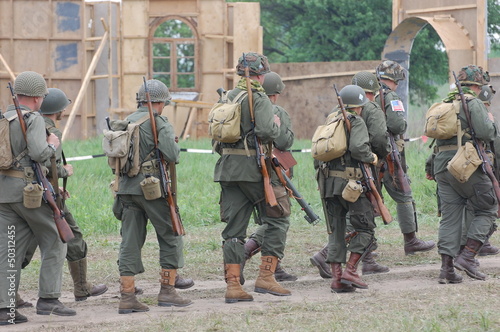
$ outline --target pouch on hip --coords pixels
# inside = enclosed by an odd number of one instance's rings
[[[144,179],[144,180],[140,182],[140,185],[146,200],[153,200],[157,199],[161,197],[161,190],[160,183],[159,179],[153,176],[149,176]]]
[[[41,204],[43,193],[43,188],[37,183],[30,183],[25,186],[23,190],[23,203],[24,207],[32,209],[37,208],[41,206]]]
[[[342,198],[347,201],[352,203],[356,202],[361,194],[362,194],[363,190],[361,183],[362,182],[353,179],[349,179],[347,184],[343,190],[342,193]]]

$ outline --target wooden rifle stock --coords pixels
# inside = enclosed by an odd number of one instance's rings
[[[483,145],[476,136],[474,129],[472,125],[471,115],[467,104],[465,98],[462,88],[458,79],[454,71],[453,70],[453,74],[455,81],[461,100],[462,107],[466,116],[467,121],[469,126],[472,139],[475,147],[482,162],[482,168],[483,172],[487,175],[491,182],[494,190],[497,201],[498,208],[497,213],[497,217],[500,217],[500,188],[499,183],[494,173],[493,169],[491,165],[490,160],[485,151]]]
[[[165,195],[165,198],[169,206],[169,212],[171,217],[173,232],[175,236],[180,236],[185,235],[185,230],[182,223],[180,213],[174,197],[176,195],[171,188],[166,167],[166,163],[158,146],[158,137],[154,112],[153,111],[151,100],[145,77],[143,77],[145,92],[150,119],[157,161],[159,166],[162,189]],[[175,170],[175,164],[174,166],[174,172]]]
[[[245,55],[243,52],[243,58],[245,69],[246,86],[248,93],[248,103],[250,112],[252,128],[254,135],[257,157],[257,162],[261,173],[263,177],[264,190],[266,203],[273,207],[278,205],[275,195],[274,191],[271,184],[271,179],[267,167],[265,154],[260,140],[255,133],[255,117],[253,109],[253,93],[251,87],[250,75],[249,71],[249,67],[246,61]]]
[[[44,174],[39,163],[32,160],[32,166],[38,183],[43,187],[43,199],[49,205],[53,212],[54,219],[61,241],[66,243],[75,237],[64,216],[64,212],[61,211],[56,202],[54,189]],[[19,121],[24,138],[27,145],[27,126],[21,111],[17,97],[14,92],[10,81],[8,84]]]
[[[366,185],[367,193],[366,191],[367,197],[370,201],[376,212],[382,217],[384,224],[388,224],[392,221],[392,217],[388,209],[385,205],[381,196],[377,189],[375,184],[373,175],[371,170],[367,164],[360,161],[359,166],[363,174]],[[340,109],[341,109],[348,132],[350,133],[351,129],[351,124],[339,93],[335,85],[334,84],[334,89],[336,93]],[[369,197],[371,194],[374,199]]]

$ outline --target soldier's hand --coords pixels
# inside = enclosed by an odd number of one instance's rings
[[[177,136],[176,135],[174,139],[175,143],[178,143],[179,141],[179,137]]]
[[[59,147],[60,143],[59,138],[53,133],[51,133],[47,138],[47,142],[48,144],[52,144],[57,148]]]
[[[68,177],[72,175],[73,175],[73,166],[69,164],[65,165],[63,165],[63,168],[66,170],[67,174]]]
[[[274,115],[274,124],[275,122],[278,126],[279,128],[281,124],[281,121],[279,117],[275,114]]]
[[[374,153],[372,153],[374,158],[374,160],[370,163],[375,166],[376,166],[378,162],[378,158],[376,154]]]
[[[63,199],[67,199],[71,197],[70,196],[69,192],[62,187],[59,187],[59,191],[61,196],[62,196]]]

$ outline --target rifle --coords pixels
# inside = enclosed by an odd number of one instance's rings
[[[404,193],[410,193],[411,189],[407,175],[403,167],[402,162],[402,156],[395,141],[394,135],[388,130],[387,131],[391,147],[391,151],[387,157],[388,165],[388,172],[392,175],[393,179],[394,186]],[[386,114],[385,105],[385,94],[384,89],[380,83],[379,94],[380,100],[380,104],[384,114]]]
[[[374,211],[377,211],[383,219],[384,224],[388,224],[392,221],[392,217],[387,207],[385,206],[382,198],[376,187],[373,176],[372,171],[369,166],[365,163],[359,161],[359,166],[362,172],[366,186],[366,190],[365,194],[372,204]],[[350,134],[351,130],[351,124],[348,118],[342,99],[339,94],[335,84],[334,85],[334,89],[336,93],[339,105],[343,115],[347,130]]]
[[[179,209],[176,203],[176,192],[172,189],[176,187],[175,162],[169,162],[170,174],[173,187],[171,187],[166,168],[166,164],[163,155],[158,146],[158,135],[156,126],[155,115],[156,115],[153,110],[149,91],[145,77],[143,77],[145,92],[150,119],[155,150],[160,172],[160,183],[168,205],[172,223],[173,232],[175,236],[180,236],[185,235],[185,231],[182,222]]]
[[[251,87],[250,76],[249,71],[249,67],[244,52],[243,55],[243,62],[245,69],[246,86],[248,93],[248,103],[250,112],[251,122],[251,126],[254,136],[254,140],[257,158],[257,163],[263,178],[264,190],[266,203],[273,207],[278,205],[271,183],[271,181],[266,162],[266,156],[263,150],[263,147],[259,139],[255,133],[255,118],[253,108],[253,93]]]
[[[497,201],[498,208],[497,213],[497,217],[500,217],[500,188],[498,180],[495,176],[491,162],[485,151],[482,143],[476,136],[475,130],[472,125],[471,115],[461,86],[459,81],[454,71],[453,70],[453,74],[458,91],[460,96],[462,107],[464,111],[470,130],[471,137],[474,145],[478,153],[478,155],[482,163],[481,165],[483,173],[485,173],[488,177],[492,183],[495,194]]]
[[[297,202],[305,213],[306,214],[304,217],[310,224],[315,225],[320,221],[320,217],[312,210],[310,206],[293,184],[290,179],[287,175],[284,167],[277,156],[273,154],[272,165],[282,184],[288,190],[290,194]],[[291,152],[282,152],[284,154]]]
[[[56,194],[53,187],[44,174],[41,165],[32,159],[32,167],[38,183],[43,189],[43,200],[49,205],[53,212],[53,216],[60,238],[63,243],[66,243],[75,237],[65,218],[64,212],[59,208],[56,202]],[[19,121],[24,138],[27,145],[27,126],[20,107],[18,99],[13,90],[11,83],[9,82],[8,84]]]

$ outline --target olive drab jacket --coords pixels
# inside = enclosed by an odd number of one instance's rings
[[[380,160],[384,158],[391,152],[391,148],[390,143],[386,134],[387,128],[386,120],[383,112],[378,103],[371,101],[364,105],[362,110],[361,115],[367,127],[369,135],[369,140],[371,147],[372,151],[377,154],[377,155]]]
[[[179,162],[180,149],[178,145],[175,141],[175,132],[172,125],[168,121],[167,117],[160,115],[155,116],[158,141],[158,147],[163,155],[165,162]],[[151,121],[148,119],[140,125],[139,133],[140,137],[140,158],[141,164],[156,159],[156,154],[154,148],[154,141],[151,124]],[[129,177],[125,174],[120,177],[118,194],[137,195],[143,195],[140,182],[145,179],[145,175],[141,171],[136,177]],[[148,114],[148,108],[145,106],[141,106],[133,113],[125,119],[131,122],[136,122]]]
[[[470,94],[465,94],[466,100],[470,114],[473,128],[477,139],[478,139],[486,143],[493,141],[498,134],[498,130],[496,124],[488,118],[488,111],[481,100]],[[434,174],[438,174],[447,170],[447,165],[456,153],[457,150],[448,150],[444,151],[438,152],[434,160]],[[462,105],[460,103],[460,111],[458,115],[461,123],[461,128],[466,131],[462,137],[462,145],[471,140],[469,125],[466,118]],[[457,136],[444,140],[436,140],[436,145],[439,150],[439,146],[452,145],[457,145]],[[458,93],[455,97],[459,98]]]
[[[62,143],[56,150],[56,155],[55,153],[56,158],[57,176],[59,178],[68,178],[68,173],[61,163],[63,150],[62,149]],[[62,137],[62,133],[55,125],[54,121],[48,117],[42,116],[45,122],[45,125],[49,133],[54,134],[58,137],[61,142]],[[50,159],[43,164],[48,168],[49,172],[47,176],[49,178],[53,177],[51,163]]]
[[[290,117],[288,113],[282,107],[277,105],[273,105],[273,109],[274,113],[280,118],[280,122],[279,135],[274,142],[274,146],[278,149],[283,151],[291,148],[293,144],[294,140],[294,134],[292,130],[292,126]]]
[[[20,124],[18,119],[11,121],[9,126],[12,151],[14,156],[19,156],[26,149],[26,154],[20,160],[20,166],[11,168],[18,171],[30,170],[32,167],[32,160],[43,164],[47,160],[53,155],[54,151],[48,145],[46,138],[46,131],[44,121],[40,113],[33,111],[24,105],[20,105],[21,110],[30,112],[24,116],[27,129],[27,144],[23,135]],[[0,203],[17,203],[23,201],[23,189],[26,185],[25,179],[21,178],[0,175]],[[16,114],[14,105],[10,105],[7,110],[4,116],[8,118]]]
[[[405,111],[401,104],[401,108],[397,107],[390,102],[395,101],[401,101],[398,95],[382,82],[381,84],[385,92],[384,104],[385,108],[384,112],[386,115],[387,129],[391,134],[395,135],[399,135],[404,134],[407,128],[407,123],[405,117]],[[381,106],[380,99],[380,93],[376,97],[376,102]]]
[[[257,158],[255,154],[249,157],[245,155],[227,154],[222,153],[215,166],[214,177],[214,182],[227,181],[261,182],[263,180],[257,162]],[[264,144],[273,142],[278,137],[280,128],[274,121],[273,105],[265,93],[258,91],[253,91],[253,109],[255,120],[255,134]],[[255,145],[254,134],[252,128],[250,112],[248,102],[248,95],[242,100],[241,107],[241,130],[242,138],[234,143],[221,143],[218,149],[228,148],[252,151],[255,151]],[[238,87],[229,92],[228,99],[233,100],[242,90]],[[252,85],[254,86],[258,81],[253,81]]]

